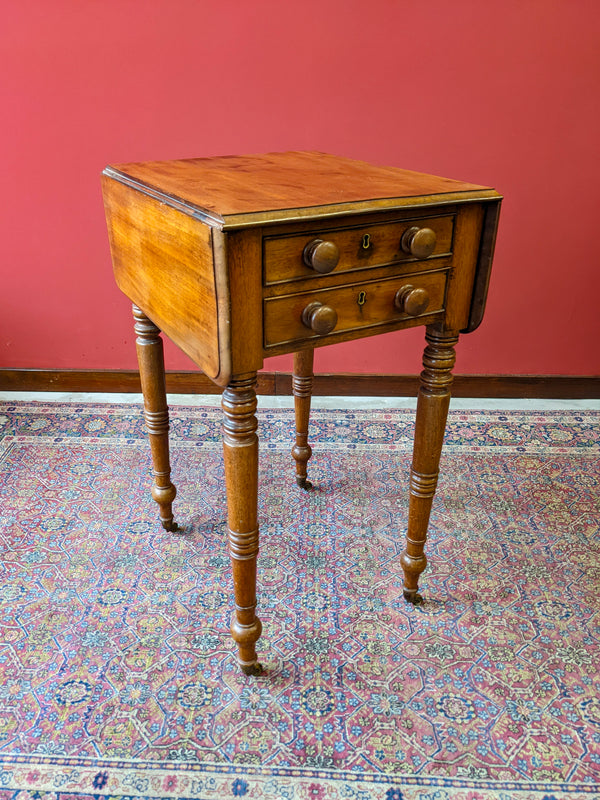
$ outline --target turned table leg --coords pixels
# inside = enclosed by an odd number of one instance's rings
[[[256,579],[259,536],[257,517],[258,471],[258,446],[256,410],[256,372],[248,376],[232,378],[222,397],[222,406],[224,413],[223,442],[228,513],[228,539],[232,568],[236,609],[231,624],[231,633],[238,646],[238,662],[243,672],[249,675],[259,674],[262,668],[257,659],[255,644],[261,635],[262,625],[255,613],[256,605]]]
[[[298,486],[309,491],[313,486],[307,479],[307,463],[313,453],[308,441],[308,431],[313,381],[313,370],[314,350],[311,348],[294,353],[292,384],[294,399],[296,430],[296,441],[292,451],[292,455],[296,462],[296,481]]]
[[[435,327],[427,328],[426,339],[428,344],[424,352],[420,387],[418,397],[412,467],[410,479],[410,490],[408,524],[406,547],[400,558],[404,573],[404,598],[412,603],[418,600],[418,580],[427,563],[424,548],[432,503],[437,484],[439,463],[450,399],[451,373],[455,360],[454,346],[458,340],[457,336],[438,332]]]
[[[163,347],[160,331],[137,306],[133,304],[134,328],[137,335],[136,346],[144,403],[144,414],[150,441],[153,465],[154,484],[152,488],[152,496],[159,506],[162,526],[168,531],[176,531],[178,527],[173,518],[172,503],[176,495],[176,489],[170,480],[169,441],[168,442],[169,420],[166,392]]]

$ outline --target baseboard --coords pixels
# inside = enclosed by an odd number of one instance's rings
[[[600,376],[522,375],[455,375],[452,392],[457,397],[589,399],[600,398]],[[137,393],[141,391],[138,373],[133,370],[66,370],[0,369],[0,391]],[[418,375],[316,374],[313,394],[327,396],[415,396],[418,388]],[[222,390],[200,372],[167,372],[167,390],[172,393],[193,394],[217,394]],[[257,393],[264,395],[291,395],[291,375],[287,373],[260,372],[258,379]]]

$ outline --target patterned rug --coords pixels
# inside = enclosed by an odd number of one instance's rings
[[[429,566],[422,579],[423,605],[403,602],[399,562],[407,512],[407,483],[414,415],[409,411],[315,411],[311,425],[313,493],[296,489],[290,454],[294,418],[289,410],[261,411],[259,609],[264,628],[258,654],[267,671],[257,679],[238,672],[228,631],[232,605],[225,537],[225,507],[219,409],[175,408],[172,414],[173,479],[177,486],[176,517],[184,534],[162,532],[150,493],[149,450],[138,406],[5,403],[0,405],[0,545],[0,798],[257,798],[265,800],[550,800],[600,797],[600,412],[451,412],[428,546]]]

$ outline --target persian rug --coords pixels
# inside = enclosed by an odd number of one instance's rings
[[[164,533],[150,494],[150,457],[139,406],[7,403],[0,405],[0,798],[169,798],[291,800],[567,800],[600,797],[600,412],[451,412],[428,545],[429,566],[420,583],[424,602],[414,607],[403,601],[399,560],[403,547],[414,414],[410,411],[313,411],[310,438],[315,452],[308,469],[316,489],[308,493],[296,488],[290,454],[294,415],[288,410],[261,410],[259,612],[265,628],[258,647],[265,674],[253,679],[238,672],[229,633],[232,599],[226,544],[220,409],[175,407],[171,427],[173,478],[179,490],[174,514],[184,533]]]

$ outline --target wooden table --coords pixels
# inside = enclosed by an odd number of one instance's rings
[[[106,167],[103,174],[103,189],[115,276],[120,289],[132,300],[142,388],[154,470],[153,494],[165,530],[177,530],[171,508],[177,492],[170,479],[167,406],[161,331],[171,338],[223,390],[223,440],[228,513],[228,534],[236,607],[231,627],[241,669],[249,675],[260,671],[255,648],[262,626],[256,614],[256,564],[259,542],[257,519],[258,448],[255,386],[264,357],[293,352],[296,441],[292,451],[299,488],[308,489],[307,464],[312,452],[307,440],[315,347],[417,326],[426,326],[426,341],[417,410],[406,548],[402,555],[405,599],[416,601],[419,576],[427,564],[424,549],[449,403],[456,344],[459,334],[475,330],[484,311],[501,198],[495,190],[463,182],[312,152],[290,152],[263,155],[137,163]]]

